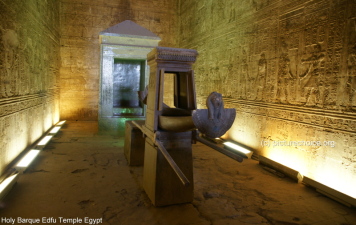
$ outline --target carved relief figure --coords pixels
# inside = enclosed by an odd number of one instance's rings
[[[2,30],[2,41],[4,49],[4,57],[3,61],[4,73],[5,71],[4,76],[1,81],[1,95],[4,97],[12,96],[13,94],[11,89],[11,85],[10,81],[16,74],[14,73],[18,72],[17,67],[18,59],[17,52],[17,48],[19,45],[19,41],[16,32],[13,30],[7,29],[9,30]]]
[[[290,95],[290,89],[291,83],[295,78],[291,71],[290,60],[288,53],[287,45],[283,39],[281,45],[282,45],[280,57],[279,56],[278,75],[277,87],[276,98],[277,102],[284,103],[289,103]]]
[[[230,86],[231,82],[233,83],[231,84],[236,84],[237,82],[235,80],[235,76],[231,79],[229,79],[228,74],[233,74],[233,65],[231,64],[230,63],[227,67],[227,73],[226,71],[227,76],[224,77],[223,87],[226,87],[226,92],[225,92],[227,97],[232,97],[234,91],[232,86]]]
[[[302,60],[302,64],[308,64],[309,66],[307,73],[303,76],[300,79],[302,87],[306,89],[306,101],[305,105],[308,106],[314,106],[318,104],[323,105],[323,96],[321,88],[323,87],[323,82],[321,78],[321,64],[325,57],[323,53],[321,52],[321,48],[320,44],[316,44],[313,51],[311,56],[308,58],[304,60]]]
[[[269,0],[253,0],[252,4],[256,11],[261,9],[269,5]]]
[[[224,108],[224,106],[222,96],[221,94],[216,92],[212,92],[208,97],[206,101],[206,105],[208,108],[208,116],[209,120],[220,120],[222,112],[222,111]]]
[[[230,5],[229,22],[234,22],[236,18],[236,16],[235,7],[231,5]]]
[[[241,69],[241,75],[240,79],[241,89],[240,97],[243,99],[247,99],[249,91],[249,86],[248,84],[251,79],[249,75],[249,70],[247,60],[247,54],[245,50],[243,50],[243,55]]]
[[[5,47],[1,42],[0,45],[0,78],[0,98],[4,96],[5,90]],[[0,26],[0,34],[2,37],[3,30]]]
[[[265,53],[262,53],[259,60],[258,65],[258,71],[257,76],[255,81],[256,93],[256,100],[261,101],[259,100],[264,100],[264,98],[263,91],[266,84],[267,66],[267,61],[265,55]]]
[[[356,111],[356,43],[351,50],[350,48],[350,52],[348,56],[347,63],[347,76],[346,87],[348,94],[348,96],[349,108]]]
[[[236,98],[238,97],[239,89],[239,79],[238,81],[239,77],[237,76],[233,76],[233,80],[232,84],[229,84],[232,90],[232,96],[230,97]],[[239,69],[238,66],[240,66],[236,63],[234,64],[233,65],[232,74],[238,74]]]

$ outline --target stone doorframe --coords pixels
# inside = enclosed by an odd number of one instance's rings
[[[144,69],[145,79],[145,84],[142,86],[146,86],[148,82],[149,70],[147,63],[147,54],[156,47],[161,39],[150,31],[129,20],[124,21],[99,33],[100,47],[100,61],[101,65],[100,68],[99,103],[99,116],[98,120],[99,124],[99,130],[117,133],[124,130],[125,121],[129,119],[133,120],[143,118],[138,116],[132,117],[115,116],[113,112],[113,83],[114,61],[115,59],[124,60],[139,60],[144,61],[143,65],[140,69]]]

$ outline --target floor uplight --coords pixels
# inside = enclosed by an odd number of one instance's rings
[[[0,199],[2,199],[9,191],[16,182],[18,174],[15,174],[5,179],[0,185]]]
[[[231,142],[224,142],[223,144],[227,147],[234,150],[235,151],[247,157],[247,158],[251,158],[251,157],[253,153],[253,152],[243,147],[238,145]]]
[[[39,154],[40,150],[30,150],[19,162],[16,166],[16,167],[20,168],[24,168],[28,167],[31,162],[35,159],[38,154]]]
[[[50,134],[55,134],[62,128],[59,126],[55,126],[54,129],[53,127],[49,133]]]
[[[51,139],[53,136],[47,135],[49,136],[46,136],[43,138],[41,140],[37,145],[39,146],[43,146],[42,147],[46,145]]]
[[[56,126],[61,126],[62,125],[67,121],[65,120],[63,121],[61,121],[56,124]]]
[[[304,176],[302,182],[308,186],[310,186],[314,188],[320,193],[333,199],[347,206],[352,207],[356,207],[356,199],[352,197],[351,196],[329,187],[319,182],[305,176]]]
[[[261,155],[259,155],[259,164],[266,166],[284,174],[285,175],[291,178],[299,183],[303,180],[303,175],[301,174],[297,171],[287,166],[280,163],[274,161],[268,158]]]

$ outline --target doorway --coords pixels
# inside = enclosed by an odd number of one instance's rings
[[[141,60],[114,59],[113,78],[113,116],[123,117],[138,116],[144,116],[144,106],[139,100],[138,95],[138,91],[143,91],[145,86],[145,61]]]
[[[147,54],[153,50],[157,46],[160,39],[157,35],[129,20],[127,20],[106,29],[99,34],[100,46],[100,53],[101,63],[100,67],[99,102],[98,109],[99,113],[98,120],[100,132],[118,134],[123,132],[125,128],[125,122],[128,120],[143,120],[145,117],[145,107],[139,100],[137,91],[143,91],[148,82],[148,74],[149,68],[147,64]]]

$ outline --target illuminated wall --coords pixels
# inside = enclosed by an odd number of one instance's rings
[[[90,0],[61,0],[61,73],[61,118],[69,120],[98,120],[99,90],[100,64],[100,53],[99,32],[126,20],[130,20],[149,30],[161,38],[160,46],[176,46],[177,18],[177,0],[154,0],[150,1],[142,0],[108,0],[104,1]]]
[[[36,141],[40,136],[59,120],[59,45],[59,4],[57,0],[41,1],[24,1],[0,0],[0,176],[11,161],[29,145]]]
[[[356,2],[348,0],[317,0],[313,1],[277,0],[245,0],[237,1],[181,0],[179,8],[180,34],[179,47],[198,49],[199,56],[195,66],[197,98],[200,108],[205,108],[205,100],[211,91],[221,92],[226,99],[225,107],[237,108],[237,117],[232,128],[225,136],[253,148],[257,153],[268,157],[297,170],[303,174],[355,197],[356,173]]]

